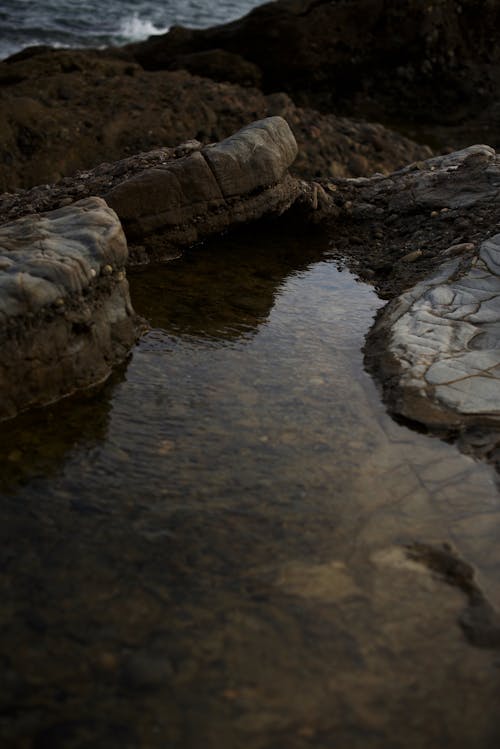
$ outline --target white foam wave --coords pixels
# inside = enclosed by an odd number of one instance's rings
[[[169,30],[169,26],[160,26],[150,20],[141,18],[136,13],[131,17],[123,20],[119,28],[118,36],[128,41],[141,41],[153,35],[161,34],[165,33]]]

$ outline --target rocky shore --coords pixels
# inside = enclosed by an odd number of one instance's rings
[[[497,22],[498,6],[484,0],[479,22],[470,2],[424,4],[416,0],[386,5],[367,0],[338,3],[282,0],[257,8],[242,20],[206,31],[173,28],[168,34],[117,50],[77,51],[31,48],[0,63],[0,174],[4,299],[3,333],[26,361],[38,362],[33,341],[40,338],[37,325],[64,325],[67,329],[57,355],[86,350],[101,360],[97,366],[77,365],[82,374],[72,383],[70,373],[47,389],[43,375],[22,394],[8,397],[1,411],[4,417],[102,380],[135,339],[138,323],[130,306],[123,269],[153,261],[165,261],[211,234],[268,216],[328,226],[334,251],[392,303],[381,314],[367,344],[367,363],[381,382],[392,412],[435,428],[470,434],[473,427],[489,427],[488,454],[496,454],[494,431],[500,411],[497,406],[496,303],[500,170],[493,146],[498,142],[498,113],[494,95],[500,63],[488,29]],[[446,146],[444,155],[433,157],[431,149],[389,129],[352,116],[396,122]],[[108,259],[107,239],[95,238],[96,214],[114,222],[116,237],[122,232],[120,261]],[[84,227],[75,244],[69,228],[70,260],[65,259],[63,231],[73,220]],[[57,275],[74,261],[84,269],[85,282]],[[467,138],[478,129],[491,136],[490,146],[471,146]],[[7,345],[2,371],[5,382],[13,381],[12,353]],[[27,277],[34,291],[27,294],[19,279]],[[87,260],[99,245],[99,264]],[[54,252],[52,265],[45,263],[47,248]],[[74,312],[85,296],[83,317]],[[108,332],[97,333],[108,316]],[[451,151],[465,139],[466,149]],[[96,317],[96,328],[83,320]]]

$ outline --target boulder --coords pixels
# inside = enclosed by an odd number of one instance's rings
[[[0,218],[9,220],[34,211],[46,211],[85,196],[97,195],[104,198],[120,218],[130,247],[129,265],[170,258],[180,250],[210,235],[265,216],[279,215],[289,208],[303,192],[303,184],[287,173],[297,154],[296,141],[286,121],[279,117],[272,117],[248,125],[222,142],[203,147],[198,141],[191,141],[175,148],[159,149],[78,174],[55,185],[46,185],[27,191],[0,197]]]
[[[81,170],[93,169],[102,162],[113,163],[139,153],[173,147],[188,140],[196,139],[203,144],[220,141],[252,121],[272,116],[282,116],[289,124],[299,145],[300,154],[292,169],[301,178],[321,176],[358,176],[377,172],[388,173],[412,161],[430,157],[430,150],[380,125],[363,123],[295,106],[290,97],[283,93],[266,96],[259,90],[225,82],[219,83],[181,71],[144,71],[137,64],[108,57],[104,52],[41,49],[23,53],[7,62],[0,62],[0,192],[56,182]]]
[[[28,216],[0,226],[0,419],[9,418],[31,406],[42,405],[101,382],[109,376],[112,367],[124,359],[138,334],[137,319],[132,309],[124,270],[127,260],[127,244],[118,218],[101,198],[89,198],[50,213]]]
[[[495,0],[440,0],[431,4],[426,0],[403,0],[395,3],[378,0],[280,0],[257,7],[241,20],[208,29],[195,30],[174,27],[169,32],[129,46],[126,50],[145,68],[151,70],[181,68],[194,56],[219,50],[238,55],[260,71],[263,92],[288,91],[296,103],[325,111],[406,123],[412,121],[455,123],[496,101],[499,76],[500,56],[495,33],[500,25],[500,5]],[[218,66],[207,64],[205,75],[221,81],[224,75]],[[246,75],[242,74],[240,81],[244,85]]]
[[[288,171],[297,153],[297,146],[293,135],[286,121],[278,117],[272,117],[249,125],[222,142],[191,153],[179,159],[156,168],[148,169],[121,183],[103,196],[121,219],[127,236],[133,244],[142,243],[147,249],[147,259],[163,259],[171,253],[213,234],[246,222],[268,215],[279,215],[289,208],[301,193],[300,183],[288,176]],[[132,248],[132,262],[145,259]]]

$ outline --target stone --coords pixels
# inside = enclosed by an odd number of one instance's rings
[[[184,58],[184,66],[203,77],[181,70],[145,71],[129,61],[110,58],[117,51],[51,50],[45,48],[28,55],[14,57],[0,64],[0,192],[31,188],[42,183],[52,183],[72,177],[77,170],[93,169],[103,162],[113,163],[139,153],[169,149],[194,139],[200,145],[221,141],[251,121],[277,115],[287,120],[300,147],[300,153],[293,166],[294,174],[303,178],[322,176],[359,176],[360,163],[367,174],[378,172],[387,173],[413,161],[431,156],[431,150],[379,124],[360,122],[298,106],[283,91],[267,95],[255,88],[229,83],[232,79],[238,54],[223,52],[198,53]],[[214,82],[201,67],[208,57],[218,60],[224,82]],[[74,91],[71,99],[62,101],[57,92],[62,88]],[[256,67],[245,63],[244,81],[248,81],[247,71]]]
[[[157,168],[148,169],[121,183],[103,196],[122,220],[125,232],[131,241],[146,245],[149,258],[160,259],[171,256],[175,249],[193,244],[205,237],[233,226],[271,214],[278,215],[288,209],[302,193],[300,183],[286,175],[297,153],[296,141],[286,121],[277,116],[250,124],[220,143],[209,146]],[[132,249],[132,262],[136,256]]]
[[[269,215],[281,215],[304,193],[304,184],[287,173],[297,155],[297,146],[293,133],[285,120],[277,115],[246,126],[222,142],[203,147],[200,142],[192,142],[173,148],[161,148],[77,174],[54,185],[41,186],[28,191],[0,197],[0,218],[11,219],[36,210],[50,210],[69,198],[96,195],[104,198],[119,216],[130,247],[129,264],[143,264],[152,260],[171,259],[182,249],[215,233],[224,231],[231,227]]]
[[[88,198],[70,206],[47,213],[28,216],[0,227],[0,419],[9,418],[31,406],[41,405],[102,382],[111,374],[112,367],[124,359],[138,334],[138,322],[130,303],[128,284],[123,272],[128,256],[126,240],[116,214],[100,198]]]
[[[500,421],[500,337],[491,334],[500,325],[500,235],[496,235],[482,244],[476,257],[472,259],[467,270],[459,272],[456,263],[451,262],[442,269],[437,277],[426,279],[391,303],[377,324],[377,329],[386,328],[391,374],[391,387],[398,390],[397,412],[413,420],[430,420],[435,424],[459,424],[471,418]],[[490,332],[489,336],[484,336],[485,330]]]

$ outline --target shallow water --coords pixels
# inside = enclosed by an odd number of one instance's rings
[[[253,230],[199,247],[163,268],[151,268],[130,277],[134,305],[153,325],[107,388],[85,399],[71,400],[2,426],[0,551],[3,689],[0,734],[6,746],[60,749],[91,747],[174,747],[231,749],[492,747],[500,740],[498,654],[470,646],[456,622],[466,603],[463,594],[405,556],[405,543],[451,543],[477,571],[479,582],[493,604],[500,605],[500,502],[493,472],[445,443],[395,424],[386,414],[374,385],[363,369],[361,346],[380,302],[371,289],[334,264],[323,237],[289,236],[268,230],[259,236]]]

